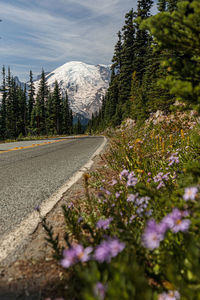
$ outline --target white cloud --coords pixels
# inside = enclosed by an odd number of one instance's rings
[[[80,60],[91,63],[110,63],[116,38],[116,33],[122,28],[124,21],[124,14],[134,5],[136,8],[136,1],[130,0],[59,0],[35,0],[31,1],[23,0],[17,0],[14,6],[3,0],[0,4],[0,9],[3,13],[4,28],[3,37],[0,48],[0,55],[3,61],[12,66],[9,61],[21,61],[24,65],[26,60],[29,67],[29,60],[33,61],[35,58],[35,65],[40,66],[42,61],[42,67],[46,69],[57,67],[59,63],[64,63],[68,60]],[[9,23],[10,30],[6,29]]]

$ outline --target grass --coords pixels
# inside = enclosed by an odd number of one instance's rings
[[[185,113],[180,117],[179,113],[173,117],[167,116],[164,121],[155,125],[151,122],[128,130],[124,129],[109,136],[110,140],[110,149],[104,158],[105,164],[102,169],[90,174],[85,174],[85,201],[70,204],[63,207],[66,224],[66,232],[65,236],[66,246],[65,251],[53,237],[52,230],[49,236],[49,240],[54,247],[55,253],[66,272],[66,281],[68,288],[62,291],[64,299],[113,299],[160,300],[167,299],[196,300],[200,299],[200,278],[199,274],[200,262],[200,195],[199,191],[200,183],[200,128],[196,118]]]

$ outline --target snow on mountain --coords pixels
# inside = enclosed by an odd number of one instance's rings
[[[57,80],[62,94],[65,95],[65,91],[67,91],[69,99],[69,103],[72,110],[75,114],[77,113],[82,115],[86,118],[91,118],[92,114],[99,110],[102,104],[102,99],[105,94],[107,89],[109,85],[110,75],[110,66],[104,65],[91,65],[81,62],[76,61],[72,61],[65,64],[46,75],[47,83],[51,91],[54,88],[55,80]],[[34,82],[37,92],[39,85],[39,80]]]

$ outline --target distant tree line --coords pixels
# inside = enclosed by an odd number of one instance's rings
[[[150,12],[153,4],[153,0],[138,0],[137,11],[130,10],[125,17],[125,23],[121,31],[118,32],[118,40],[115,46],[111,69],[112,72],[110,84],[99,113],[93,116],[88,126],[88,131],[102,130],[109,126],[115,126],[120,124],[124,119],[129,117],[137,121],[141,121],[148,117],[150,113],[160,110],[169,111],[176,99],[192,103],[198,102],[200,98],[200,86],[199,69],[200,71],[199,41],[200,29],[199,31],[200,14],[199,1],[195,0],[159,0],[157,3],[158,13],[152,17]]]
[[[62,97],[57,80],[55,81],[54,88],[52,92],[49,89],[46,82],[44,69],[42,72],[38,90],[36,95],[32,71],[30,71],[30,79],[28,85],[23,88],[15,83],[17,82],[11,74],[10,67],[6,76],[5,66],[3,68],[2,73],[3,77],[2,88],[1,86],[2,99],[0,105],[0,140],[15,138],[31,135],[55,135],[64,134],[81,133],[82,130],[79,118],[78,123],[73,126],[73,118],[72,111],[69,106],[68,96],[66,91],[65,97]]]

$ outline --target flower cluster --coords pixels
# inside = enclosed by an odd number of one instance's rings
[[[160,223],[156,223],[155,220],[149,220],[143,234],[143,243],[145,247],[151,250],[152,250],[159,247],[160,246],[160,242],[164,239],[165,235],[165,234],[169,229],[173,232],[176,233],[180,231],[183,232],[187,231],[190,225],[190,220],[188,219],[183,219],[183,218],[188,216],[188,212],[186,211],[180,211],[179,209],[175,208],[174,208],[172,212],[163,218]]]
[[[99,229],[108,229],[111,222],[112,222],[113,218],[111,217],[112,218],[104,219],[100,219],[97,223],[96,227]]]
[[[118,255],[118,253],[122,252],[125,247],[125,244],[121,242],[116,238],[111,239],[105,240],[104,240],[96,247],[94,255],[95,260],[96,260],[101,263],[104,262],[110,262],[112,257],[114,257]]]
[[[120,173],[120,175],[119,176],[121,181],[125,176],[127,178],[129,174],[129,171],[125,169]]]
[[[127,187],[135,186],[138,182],[138,180],[134,172],[133,171],[129,172],[128,170],[124,169],[120,174],[119,176],[121,181],[124,177],[125,178],[127,179]]]
[[[132,172],[134,171],[130,172],[127,179],[128,179],[127,182],[127,187],[135,186],[137,184],[138,180],[134,172]]]
[[[140,216],[142,216],[142,215],[146,210],[147,209],[150,198],[146,196],[144,197],[140,197],[140,198],[138,197],[138,193],[134,194],[130,194],[127,199],[127,202],[132,202],[134,205],[136,209],[136,213]]]
[[[163,172],[159,172],[156,176],[153,177],[153,179],[155,183],[159,183],[159,186],[158,184],[157,189],[159,189],[164,186],[165,186],[165,185],[164,181],[168,181],[169,179],[170,172],[169,174],[169,172],[165,174]]]
[[[179,162],[178,152],[176,152],[174,153],[168,158],[169,164],[169,166],[171,166],[176,163],[177,165]]]
[[[102,241],[96,248],[94,252],[94,255],[90,255],[94,248],[90,247],[84,248],[82,245],[78,244],[74,245],[71,247],[63,251],[63,259],[61,260],[61,264],[64,268],[68,268],[80,262],[86,262],[92,259],[94,259],[100,263],[105,262],[110,262],[112,257],[114,257],[118,255],[125,248],[125,244],[121,242],[116,238],[110,238],[110,239]]]
[[[74,245],[68,249],[65,249],[63,252],[63,259],[61,260],[61,264],[64,268],[68,268],[73,265],[79,262],[85,262],[89,260],[90,259],[90,255],[93,249],[92,247],[88,247],[84,249],[82,245],[78,244],[76,245]]]
[[[167,293],[165,292],[159,295],[158,300],[176,300],[180,299],[180,293],[177,291],[170,291]]]

